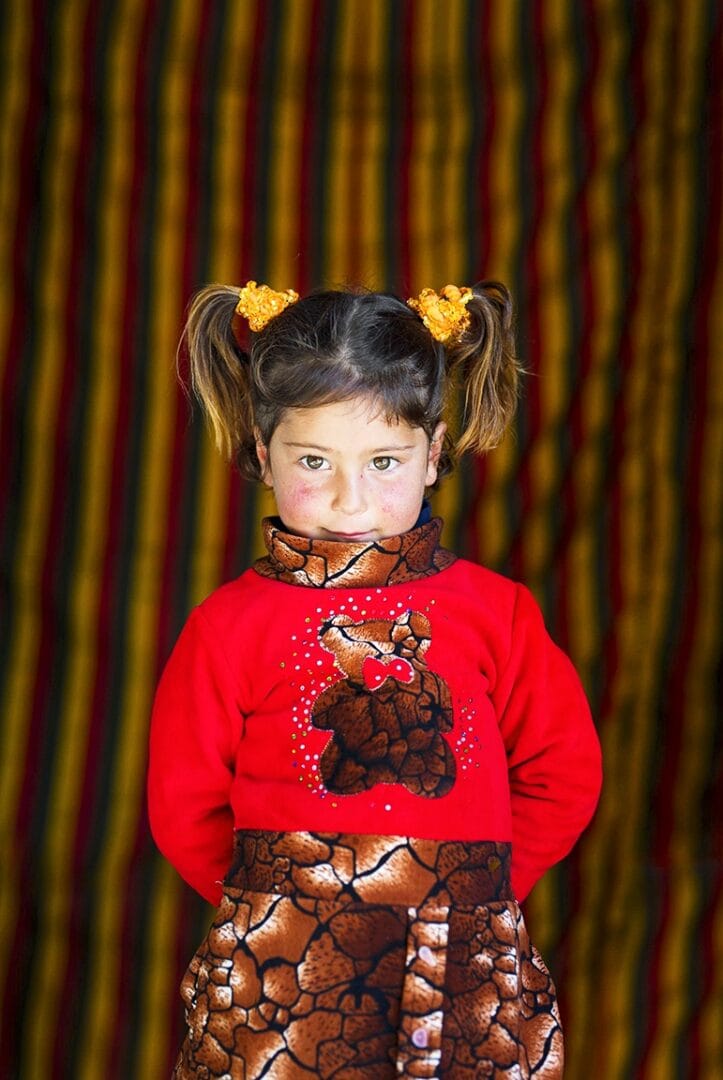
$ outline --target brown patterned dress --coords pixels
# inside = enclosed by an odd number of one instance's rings
[[[553,982],[528,937],[518,902],[547,867],[566,854],[591,817],[599,789],[599,747],[582,689],[570,662],[547,636],[541,614],[523,587],[456,557],[439,546],[441,522],[436,518],[397,538],[348,544],[292,536],[268,519],[264,529],[268,554],[237,580],[217,590],[190,617],[165,670],[153,710],[148,809],[156,842],[190,884],[219,907],[212,926],[188,967],[181,988],[188,1028],[173,1074],[176,1080],[387,1080],[393,1078],[561,1080],[563,1040]]]
[[[255,1080],[264,1076],[281,1080],[383,1080],[394,1077],[470,1080],[477,1077],[554,1079],[562,1077],[563,1043],[554,987],[548,972],[530,940],[509,886],[510,845],[502,843],[440,842],[397,837],[318,833],[279,833],[245,830],[237,832],[234,860],[215,921],[191,963],[181,986],[189,1030],[174,1071],[175,1080]]]

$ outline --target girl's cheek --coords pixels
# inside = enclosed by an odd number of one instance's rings
[[[413,499],[410,495],[409,485],[407,481],[400,480],[400,482],[393,485],[386,486],[381,499],[381,508],[383,512],[388,515],[393,515],[397,514],[410,503]]]
[[[310,484],[306,484],[302,482],[289,486],[284,489],[283,496],[286,503],[294,509],[299,510],[305,508],[313,502],[316,496],[314,485]]]

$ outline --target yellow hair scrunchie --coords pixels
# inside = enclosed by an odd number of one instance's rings
[[[449,284],[443,287],[439,295],[431,288],[424,288],[417,298],[409,298],[406,303],[421,317],[424,324],[437,341],[445,343],[451,338],[458,338],[468,326],[470,317],[465,307],[474,296],[471,288],[466,286],[462,288]]]
[[[254,281],[250,280],[239,292],[239,298],[235,311],[246,319],[252,331],[257,332],[261,330],[276,316],[299,299],[298,293],[291,289],[283,292],[276,291],[264,284],[259,285]]]

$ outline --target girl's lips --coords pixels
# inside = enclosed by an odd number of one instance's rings
[[[359,541],[370,540],[373,538],[373,534],[369,532],[348,533],[334,532],[330,532],[328,536],[332,539],[337,539],[343,541]]]

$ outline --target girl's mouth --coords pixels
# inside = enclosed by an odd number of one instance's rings
[[[369,540],[373,538],[373,534],[368,531],[355,533],[346,533],[331,531],[329,533],[330,538],[342,541],[352,541],[350,542]]]

